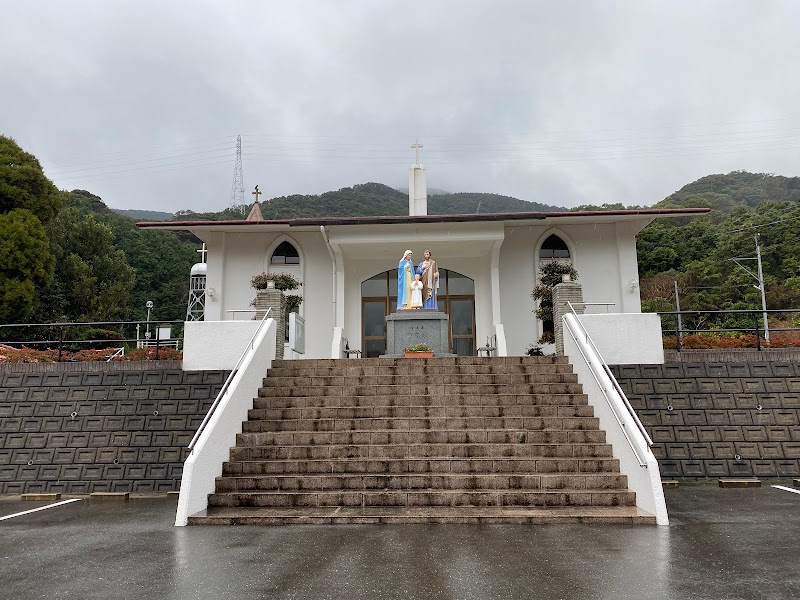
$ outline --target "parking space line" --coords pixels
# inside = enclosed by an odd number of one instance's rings
[[[772,485],[773,488],[776,488],[781,490],[790,492],[798,494],[800,494],[800,489],[795,489],[779,485]]]
[[[79,498],[75,498],[58,502],[48,505],[25,511],[1,517],[0,516],[0,521],[1,521],[21,516],[55,507],[82,500]]]

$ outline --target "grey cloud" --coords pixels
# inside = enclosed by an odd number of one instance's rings
[[[705,2],[616,1],[517,2],[439,1],[160,2],[136,0],[105,2],[42,0],[15,6],[0,24],[0,52],[15,59],[3,63],[4,94],[0,95],[0,130],[37,155],[59,187],[88,189],[119,208],[219,210],[229,203],[235,135],[243,133],[247,192],[258,182],[268,196],[321,192],[367,181],[405,186],[415,136],[420,135],[430,185],[448,190],[493,192],[559,205],[611,202],[649,205],[703,174],[741,169],[797,175],[800,153],[800,80],[792,76],[795,57],[800,55],[800,5],[790,0],[759,3],[721,0]]]

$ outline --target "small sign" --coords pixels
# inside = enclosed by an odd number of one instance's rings
[[[292,312],[289,315],[289,349],[300,354],[304,354],[305,350],[304,345],[305,340],[304,325],[304,319],[296,313]]]

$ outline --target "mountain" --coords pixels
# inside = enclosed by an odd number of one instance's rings
[[[364,183],[317,195],[293,195],[273,198],[260,204],[263,216],[266,220],[331,216],[387,216],[408,214],[408,194],[380,183]],[[566,208],[535,203],[497,194],[479,193],[443,193],[428,196],[428,214],[456,214],[522,212],[558,212],[567,210]],[[243,218],[249,210],[239,210],[228,208],[220,212],[206,213],[196,213],[192,211],[180,211],[175,215],[182,220],[222,220]]]
[[[789,177],[779,176],[769,173],[752,173],[744,171],[734,171],[727,174],[714,174],[703,177],[683,187],[654,206],[658,208],[707,207],[716,209],[726,214],[743,207],[752,208],[765,201],[785,201],[796,202],[800,200],[800,177]]]
[[[128,217],[137,221],[168,221],[174,218],[173,214],[164,212],[146,210],[124,209],[110,209],[116,213]]]
[[[452,193],[438,188],[428,187],[427,192],[428,196],[447,194]],[[402,192],[407,195],[409,190],[407,186],[403,187],[396,187],[395,189]]]

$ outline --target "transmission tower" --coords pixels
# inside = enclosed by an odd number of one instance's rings
[[[236,153],[236,158],[230,200],[230,208],[235,211],[241,212],[242,214],[246,214],[246,207],[244,201],[243,171],[242,166],[242,152],[241,135],[237,136]]]

